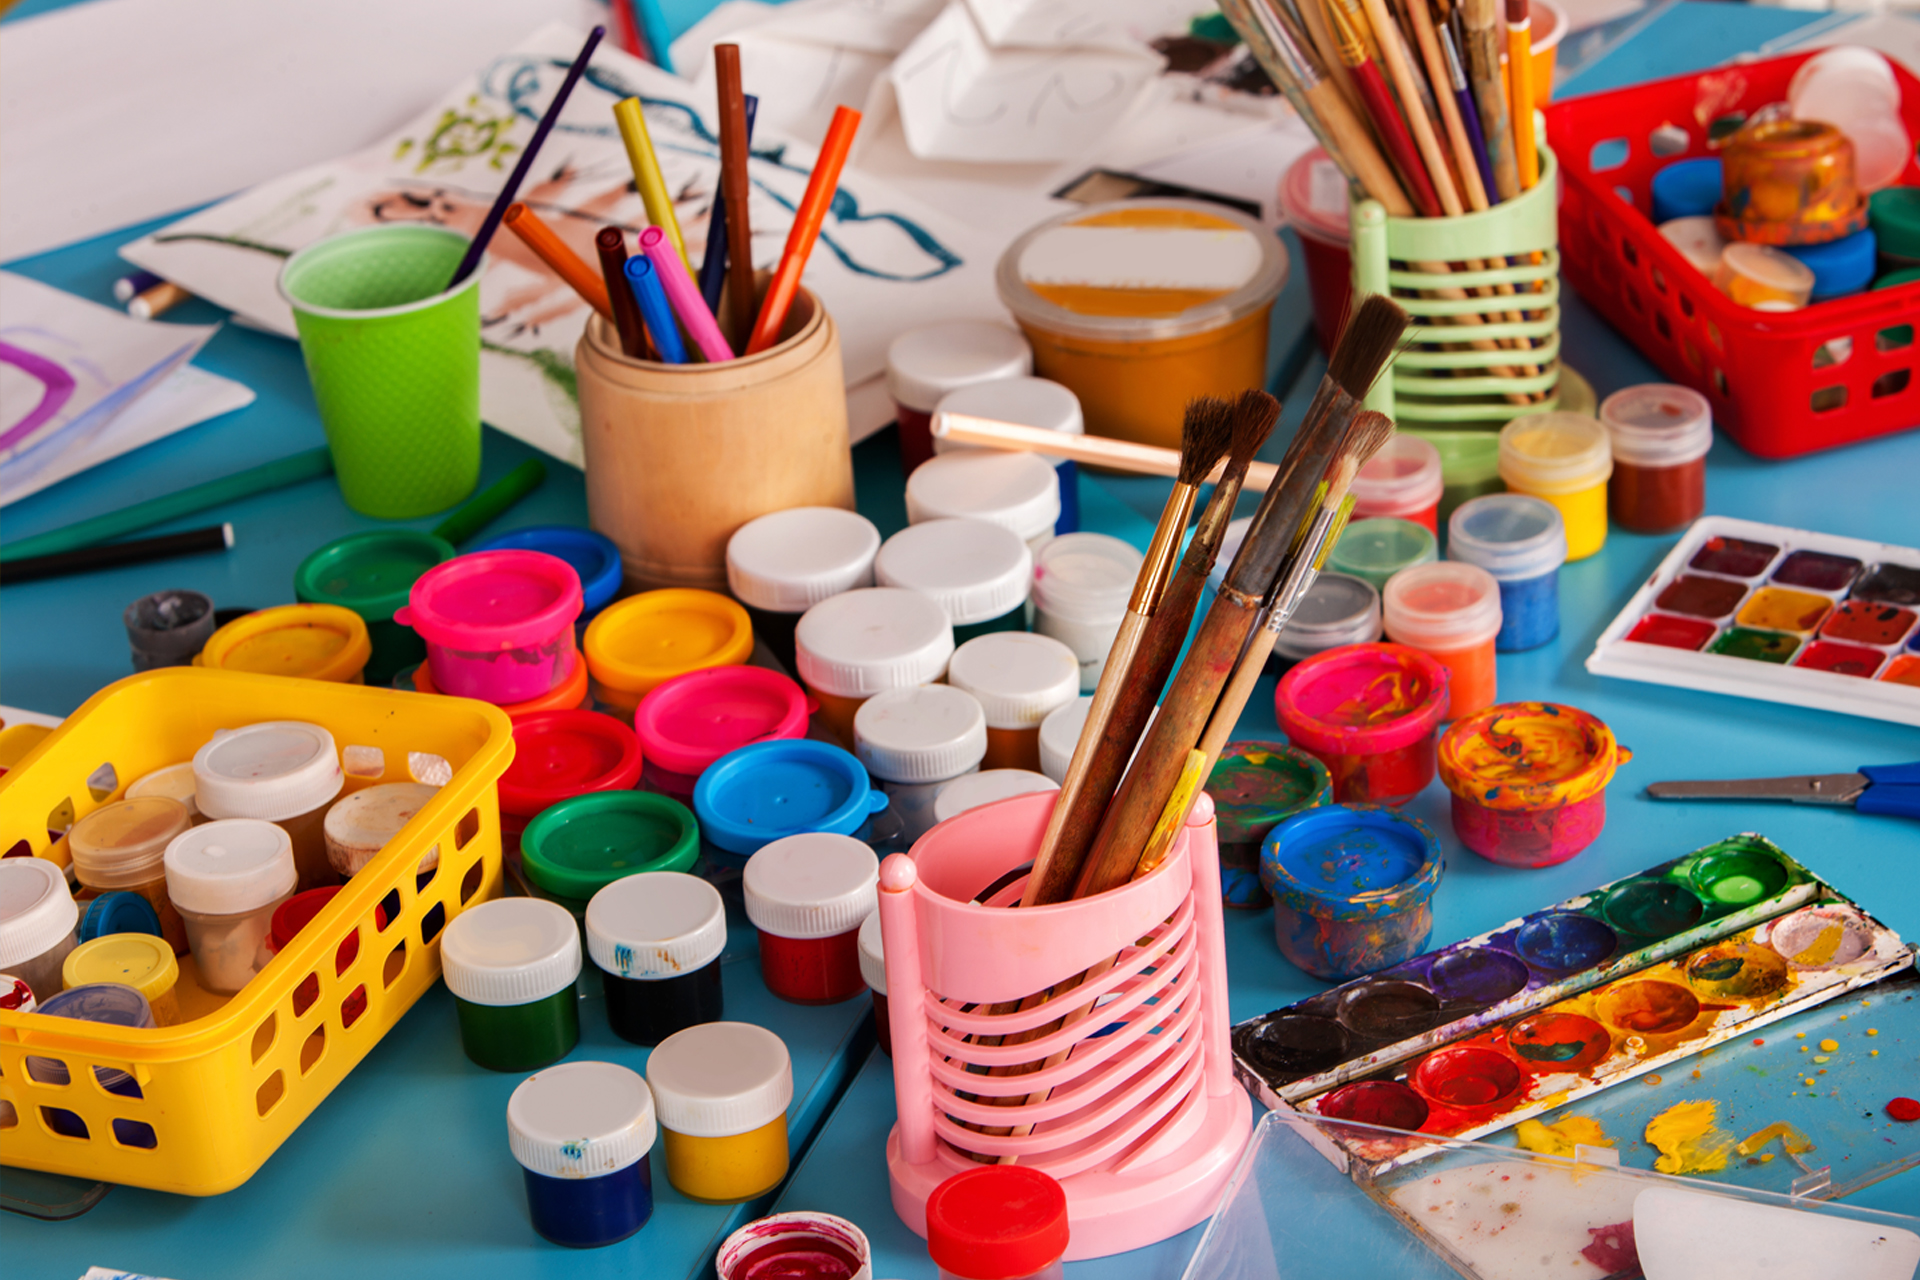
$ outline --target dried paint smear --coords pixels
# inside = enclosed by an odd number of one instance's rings
[[[1712,1172],[1726,1168],[1734,1143],[1731,1137],[1717,1129],[1714,1123],[1718,1105],[1713,1099],[1677,1103],[1648,1122],[1644,1139],[1661,1153],[1654,1163],[1655,1171],[1671,1174],[1688,1174]]]
[[[1599,1122],[1593,1118],[1575,1115],[1550,1125],[1538,1120],[1523,1120],[1516,1128],[1516,1143],[1523,1149],[1556,1156],[1574,1156],[1578,1146],[1614,1146],[1614,1140],[1605,1135]]]

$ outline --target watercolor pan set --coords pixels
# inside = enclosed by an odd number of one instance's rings
[[[1585,666],[1592,673],[1781,702],[1920,726],[1920,550],[1724,517],[1707,517],[1694,523],[1647,581],[1602,633]]]

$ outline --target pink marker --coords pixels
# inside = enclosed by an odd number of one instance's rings
[[[709,362],[729,361],[735,358],[712,313],[706,306],[684,263],[663,230],[657,227],[648,227],[639,237],[640,248],[652,262],[674,311]]]

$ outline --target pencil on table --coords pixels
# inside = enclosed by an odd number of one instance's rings
[[[721,193],[725,198],[729,267],[727,275],[727,290],[734,346],[750,353],[756,294],[749,207],[751,188],[749,170],[750,152],[738,46],[730,43],[714,45],[721,169]]]
[[[778,340],[808,258],[819,235],[837,189],[838,180],[862,117],[858,111],[839,105],[831,121],[804,194],[796,210],[783,253],[767,289],[746,350],[749,356],[773,346]]]
[[[568,247],[550,227],[524,204],[516,202],[508,207],[502,219],[504,225],[513,233],[599,314],[611,321],[614,317],[604,281],[591,267]]]
[[[686,349],[653,262],[643,254],[627,258],[622,271],[661,362],[671,364],[684,364],[687,360]]]
[[[708,361],[715,363],[734,359],[736,355],[724,338],[712,313],[707,310],[691,277],[661,227],[651,227],[641,233],[639,240],[641,250],[653,264],[659,283],[678,318]]]
[[[685,266],[687,262],[685,246],[671,197],[647,128],[640,98],[628,97],[615,104],[613,114],[628,156],[636,187],[644,205],[649,222],[664,231]]]

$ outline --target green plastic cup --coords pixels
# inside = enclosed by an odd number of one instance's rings
[[[392,620],[396,610],[407,606],[412,585],[423,573],[457,554],[451,543],[430,533],[395,529],[370,531],[341,537],[312,552],[296,569],[294,581],[296,598],[299,602],[333,604],[348,608],[367,622],[372,651],[363,676],[368,684],[386,686],[401,669],[426,661],[425,642],[411,629]]]
[[[380,519],[410,519],[438,512],[465,498],[477,484],[480,463],[478,270],[452,290],[445,287],[470,242],[457,232],[427,224],[370,227],[330,237],[293,254],[282,269],[278,288],[294,312],[300,343],[345,500],[356,511]]]

